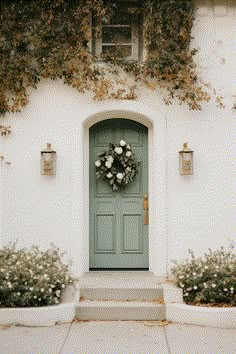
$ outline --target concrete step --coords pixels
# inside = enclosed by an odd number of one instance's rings
[[[147,288],[151,287],[153,288],[157,287],[164,281],[160,277],[156,277],[153,273],[149,272],[101,272],[89,272],[85,274],[79,278],[79,282],[80,288],[123,288]]]
[[[128,287],[127,286],[122,288],[108,287],[102,287],[98,288],[94,287],[80,287],[80,293],[81,299],[86,300],[111,300],[130,301],[134,300],[149,301],[157,301],[163,299],[163,289],[156,287],[146,287],[144,288]]]
[[[166,310],[165,305],[153,302],[135,301],[97,301],[85,300],[78,303],[76,310],[76,318],[79,320],[137,320],[164,320],[166,317]]]
[[[163,279],[156,277],[152,272],[99,272],[86,273],[78,279],[78,283],[80,290],[80,300],[77,305],[76,312],[76,317],[80,320],[162,320],[166,318],[166,303],[178,302],[182,302],[182,290],[173,287],[167,284],[163,284]]]

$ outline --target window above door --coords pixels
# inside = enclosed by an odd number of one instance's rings
[[[117,1],[111,17],[108,23],[106,22],[102,23],[100,36],[94,40],[93,51],[98,60],[102,60],[106,56],[116,56],[121,57],[127,60],[133,60],[138,61],[142,60],[142,17],[139,11],[140,7],[137,1]]]

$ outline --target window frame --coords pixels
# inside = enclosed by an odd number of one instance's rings
[[[137,61],[139,62],[143,60],[143,17],[141,13],[135,13],[131,17],[132,21],[131,25],[127,24],[128,25],[122,24],[109,24],[109,23],[102,25],[100,22],[101,28],[101,35],[97,38],[95,38],[93,30],[95,23],[93,18],[92,23],[92,51],[96,58],[96,62],[102,62],[103,60],[101,56],[102,50],[102,45],[115,46],[131,46],[131,56],[123,58],[127,61]],[[117,43],[118,44],[102,42],[102,27],[111,28],[125,28],[131,27],[131,42]],[[139,8],[136,4],[127,2],[127,5],[118,6],[117,10],[117,14],[129,12],[129,8],[133,8],[137,9]]]

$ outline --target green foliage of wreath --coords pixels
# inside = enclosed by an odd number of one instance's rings
[[[134,154],[130,145],[123,140],[122,140],[117,144],[109,144],[109,146],[103,153],[98,156],[100,158],[95,162],[96,170],[96,174],[97,178],[101,178],[107,181],[112,187],[114,191],[117,191],[120,187],[128,185],[129,183],[133,181],[137,173],[137,165]]]

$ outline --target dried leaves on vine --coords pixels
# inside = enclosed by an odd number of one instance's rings
[[[125,1],[87,0],[32,0],[28,2],[21,0],[2,0],[0,16],[1,23],[0,34],[0,114],[18,111],[27,104],[29,95],[42,78],[63,79],[65,83],[83,92],[90,89],[97,99],[109,98],[130,99],[136,99],[136,89],[140,83],[167,93],[165,100],[168,104],[174,97],[186,103],[193,109],[199,109],[201,102],[209,100],[209,96],[205,91],[198,78],[193,58],[195,52],[189,48],[194,15],[194,8],[191,0],[156,0],[132,1],[130,11],[137,11],[142,14],[144,46],[148,52],[144,62],[128,61],[119,56],[109,57],[103,65],[97,63],[91,49],[91,42],[101,34],[101,19],[107,24],[111,15]]]

